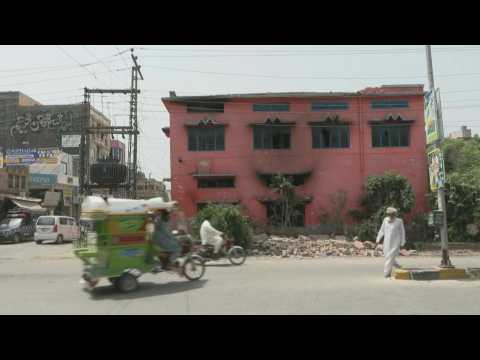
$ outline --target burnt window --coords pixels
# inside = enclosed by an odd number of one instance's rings
[[[349,108],[349,104],[346,102],[313,102],[312,105],[311,109],[312,111],[333,110],[345,110]]]
[[[375,109],[396,108],[408,108],[409,106],[409,101],[407,100],[373,100],[371,103],[371,107]]]
[[[295,186],[300,186],[304,185],[307,179],[310,175],[310,173],[303,173],[301,174],[257,174],[257,175],[260,179],[266,186],[271,187],[273,184],[273,180],[276,175],[282,175],[291,183]]]
[[[27,177],[23,176],[21,178],[21,183],[20,188],[23,190],[25,190],[26,186],[26,178]]]
[[[197,187],[200,188],[231,188],[235,187],[235,185],[234,178],[198,178],[197,181]]]
[[[224,136],[225,130],[224,126],[206,127],[201,126],[197,127],[188,127],[188,147],[189,151],[225,151],[225,141]]]
[[[350,147],[350,141],[349,126],[312,126],[312,144],[313,148],[346,148]]]
[[[265,103],[261,104],[253,104],[253,111],[256,112],[286,112],[290,111],[290,105],[287,103]]]
[[[15,187],[14,175],[10,174],[8,176],[8,186],[10,189],[14,189]]]
[[[254,136],[254,149],[290,149],[291,128],[290,126],[278,125],[274,125],[272,126],[256,126],[253,128]]]
[[[409,132],[411,126],[405,125],[373,125],[372,128],[372,147],[408,147],[410,143]]]
[[[194,103],[188,103],[187,106],[187,112],[192,113],[223,113],[224,111],[224,103],[196,102]]]

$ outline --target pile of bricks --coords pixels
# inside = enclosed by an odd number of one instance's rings
[[[337,256],[368,256],[375,257],[383,255],[381,249],[375,249],[375,243],[367,241],[361,242],[357,240],[353,241],[330,239],[323,239],[318,236],[305,236],[301,235],[296,238],[275,236],[269,236],[263,234],[254,236],[251,243],[249,254],[255,256],[307,257],[312,258],[316,257]]]

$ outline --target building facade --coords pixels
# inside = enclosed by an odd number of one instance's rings
[[[61,203],[58,211],[67,215],[75,216],[78,212],[79,199],[78,194],[79,178],[79,148],[80,136],[83,122],[88,127],[109,127],[111,123],[107,117],[93,107],[85,104],[44,105],[20,92],[0,92],[0,149],[1,165],[8,167],[22,165],[30,167],[30,178],[28,182],[31,192],[38,197],[48,191],[62,192]],[[100,159],[109,158],[111,150],[111,134],[105,132],[87,135],[87,142],[89,146],[89,163],[94,164]],[[96,190],[101,193],[106,193],[100,189]],[[89,168],[86,175],[89,176]]]
[[[368,175],[379,175],[391,170],[406,176],[413,187],[416,199],[415,213],[427,212],[427,165],[423,107],[424,99],[423,85],[392,85],[346,93],[275,93],[185,97],[172,94],[162,100],[170,114],[170,127],[162,130],[170,139],[172,199],[177,201],[187,217],[193,217],[203,204],[211,202],[240,204],[254,221],[265,224],[271,220],[273,204],[279,197],[269,186],[275,173],[289,176],[297,186],[296,192],[304,200],[298,225],[314,225],[321,222],[321,215],[333,211],[330,198],[336,192],[345,191],[347,198],[343,216],[346,221],[351,221],[347,214],[348,209],[357,209]]]
[[[24,197],[29,193],[29,170],[28,166],[16,166],[12,167],[6,167],[0,168],[0,194],[5,194],[17,196]]]
[[[166,188],[163,182],[152,178],[147,178],[144,173],[138,171],[136,180],[137,182],[137,199],[149,199],[157,197],[161,197],[166,201],[168,201],[168,197],[166,192]]]

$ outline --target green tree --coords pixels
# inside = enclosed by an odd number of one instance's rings
[[[196,217],[193,220],[192,227],[193,235],[200,239],[199,229],[204,220],[209,220],[212,226],[225,233],[231,238],[233,239],[235,244],[245,247],[248,247],[248,243],[251,238],[251,225],[247,216],[243,215],[239,206],[228,204],[208,204],[198,212]]]
[[[442,145],[442,149],[444,153],[446,173],[446,183],[445,187],[446,193],[447,209],[449,240],[456,241],[480,241],[480,235],[475,235],[467,233],[467,227],[470,223],[480,225],[480,138],[475,137],[471,139],[447,139]]]
[[[356,220],[361,221],[357,228],[357,234],[361,240],[373,240],[379,227],[385,216],[386,208],[392,206],[398,209],[400,216],[408,213],[413,209],[415,202],[415,198],[412,187],[406,177],[392,172],[387,172],[382,175],[368,177],[365,186],[365,192],[360,202],[362,210],[351,210],[350,213]]]

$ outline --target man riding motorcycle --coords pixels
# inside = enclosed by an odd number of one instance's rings
[[[175,267],[176,261],[181,254],[181,247],[175,237],[168,228],[169,214],[166,210],[159,213],[150,213],[148,222],[146,228],[147,232],[147,236],[149,236],[149,240],[153,242],[154,252],[160,259],[164,253],[168,253],[168,264],[163,267],[170,268]]]
[[[205,220],[202,224],[200,230],[200,234],[202,246],[206,247],[208,245],[212,245],[214,248],[214,255],[218,254],[223,245],[224,241],[223,237],[224,233],[216,229],[212,226],[208,220]]]

